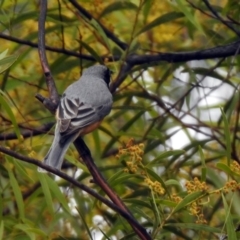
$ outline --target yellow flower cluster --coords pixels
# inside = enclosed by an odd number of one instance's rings
[[[196,177],[192,180],[194,181],[187,181],[185,185],[186,188],[188,193],[191,193],[199,191],[206,191],[208,190],[208,186],[207,186],[206,182],[200,182],[198,178]]]
[[[238,162],[237,161],[233,161],[230,166],[231,170],[236,173],[240,175],[240,166]]]
[[[162,186],[161,183],[160,183],[156,181],[152,182],[154,181],[151,181],[151,179],[146,177],[144,180],[145,183],[156,193],[161,194],[159,195],[163,195],[165,194],[165,190]]]
[[[231,181],[226,182],[225,186],[223,188],[224,193],[228,193],[230,191],[235,192],[233,191],[240,190],[240,183],[238,183],[234,180],[229,180]]]
[[[129,139],[131,140],[126,144],[126,148],[123,148],[119,149],[119,153],[116,156],[118,159],[123,157],[129,159],[126,163],[127,168],[124,169],[124,172],[137,173],[137,172],[142,161],[142,157],[144,153],[143,148],[144,148],[144,144],[142,143],[138,144],[134,144],[134,143],[133,139]]]
[[[201,203],[201,199],[198,200],[192,203],[191,204],[188,209],[189,209],[191,215],[193,215],[197,217],[196,223],[199,224],[207,224],[207,221],[206,221],[202,212],[203,207]],[[200,191],[206,192],[208,189],[206,182],[202,182],[196,177],[192,180],[194,181],[187,181],[185,185],[186,189],[189,194]]]
[[[202,206],[197,203],[198,202],[194,202],[190,205],[189,209],[190,213],[191,214],[197,217],[196,223],[199,224],[207,224],[207,221],[206,221],[202,212]]]
[[[182,198],[176,194],[175,193],[171,195],[171,199],[175,202],[178,203],[182,201]]]
[[[126,173],[136,174],[139,173],[144,178],[144,182],[148,185],[148,187],[156,193],[161,195],[165,194],[165,190],[162,186],[158,181],[153,181],[149,178],[147,173],[144,168],[144,166],[142,163],[142,157],[144,153],[143,148],[144,148],[144,144],[142,143],[138,144],[134,144],[134,140],[130,139],[125,148],[123,148],[119,149],[119,152],[116,157],[119,159],[127,159],[129,160],[125,161],[126,167],[123,171]]]

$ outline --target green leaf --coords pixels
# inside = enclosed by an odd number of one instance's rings
[[[220,233],[222,232],[220,228],[216,228],[206,225],[197,224],[191,223],[168,223],[163,226],[165,227],[169,226],[170,227],[174,227],[184,229],[188,229],[193,230],[191,229],[207,232]]]
[[[20,174],[21,176],[26,178],[29,182],[30,183],[34,183],[35,180],[33,179],[31,175],[30,176],[26,169],[23,165],[24,163],[20,161],[16,160],[13,159],[13,163],[17,170]]]
[[[71,214],[71,212],[69,208],[68,204],[64,195],[60,190],[58,185],[57,185],[56,181],[51,178],[47,175],[45,175],[45,178],[50,190],[51,191],[53,196],[55,196],[57,200],[61,203],[62,206],[65,210],[67,212],[70,214]]]
[[[184,16],[182,13],[178,12],[169,12],[171,13],[167,13],[163,15],[162,15],[151,22],[142,28],[136,35],[138,35],[150,30],[155,27],[165,23],[170,22],[176,19],[180,18]]]
[[[145,207],[151,209],[152,209],[152,206],[145,201],[140,200],[135,198],[124,198],[123,200],[124,202],[134,204],[132,205],[137,206],[141,208],[141,207]]]
[[[45,197],[46,203],[51,214],[54,215],[53,201],[52,198],[48,183],[46,177],[47,179],[47,175],[45,173],[41,173],[37,172],[38,177],[41,184],[43,193]]]
[[[109,182],[112,187],[117,185],[121,184],[131,178],[137,177],[140,175],[136,174],[129,174],[122,176],[115,179],[110,182]]]
[[[201,173],[202,171],[201,177],[201,181],[206,181],[207,168],[206,167],[205,161],[204,154],[202,150],[201,146],[198,146],[199,151],[202,164],[202,166]]]
[[[223,118],[224,127],[224,131],[226,143],[226,151],[228,166],[230,166],[231,156],[231,135],[229,126],[228,121],[224,112],[222,111],[224,110],[221,110]]]
[[[102,59],[92,47],[84,42],[80,40],[77,40],[83,47],[84,48],[94,57],[96,61],[102,64],[104,64],[103,60]]]
[[[183,13],[190,22],[202,33],[204,33],[204,32],[200,24],[193,14],[189,11],[188,6],[187,4],[186,6],[186,1],[184,0],[175,0],[178,5],[179,12],[180,11],[184,12]]]
[[[107,36],[101,26],[96,20],[92,18],[93,19],[89,20],[87,18],[87,20],[90,24],[91,25],[96,29],[98,34],[101,36],[105,43],[108,48],[108,49],[111,53],[111,49],[109,41]]]
[[[81,169],[82,171],[89,174],[89,171],[87,167],[85,166],[87,165],[85,165],[72,156],[71,156],[67,154],[66,153],[65,157],[68,161],[77,166],[77,168]]]
[[[175,185],[181,188],[183,187],[181,186],[180,182],[174,179],[168,179],[170,180],[166,180],[165,183],[166,186]]]
[[[103,152],[103,156],[105,155],[107,151],[111,148],[114,143],[118,141],[119,137],[122,134],[121,131],[125,132],[126,131],[142,116],[145,112],[146,111],[141,111],[135,115],[131,120],[127,121],[127,123],[120,128],[119,131],[118,135],[114,137],[111,132],[107,132],[107,130],[104,130],[106,131],[104,132],[108,134],[112,137],[108,144],[106,146]],[[102,126],[101,129],[103,130]]]
[[[235,228],[233,222],[232,216],[230,211],[230,207],[229,207],[225,197],[223,193],[222,195],[223,203],[225,211],[226,217],[225,216],[225,221],[227,229],[227,239],[232,240],[237,240],[237,238]]]
[[[192,193],[188,195],[180,202],[178,204],[175,208],[174,210],[173,208],[173,213],[175,213],[183,208],[187,206],[199,198],[205,196],[206,194],[207,193],[199,192],[195,192],[193,193]]]
[[[129,10],[136,10],[137,8],[137,6],[133,3],[129,1],[130,2],[126,1],[114,1],[113,3],[109,5],[104,9],[103,10],[100,15],[99,18],[99,19],[106,15],[111,13],[115,11],[126,10],[124,9]]]
[[[10,107],[10,105],[7,100],[6,96],[4,92],[0,90],[0,103],[7,113],[14,127],[14,129],[19,141],[21,140],[21,134],[17,124],[16,119]]]
[[[13,191],[16,201],[19,212],[19,215],[22,220],[24,220],[25,216],[24,215],[24,204],[22,195],[18,182],[15,177],[13,173],[12,168],[11,169],[10,164],[8,164],[7,167],[7,169],[11,186],[13,190]],[[11,163],[13,158],[6,155],[6,157]]]
[[[133,209],[134,213],[138,213],[138,215],[142,217],[143,218],[144,218],[150,223],[151,223],[152,226],[154,222],[155,224],[155,218],[149,216],[149,214],[145,213],[147,212],[142,210],[144,209],[137,206],[134,206]],[[153,208],[152,210],[154,210]]]
[[[172,151],[167,151],[159,154],[159,156],[151,161],[146,165],[148,167],[156,165],[162,162],[164,162],[165,159],[169,157],[176,156],[186,153],[185,152],[184,150],[170,150]]]
[[[1,60],[6,57],[7,53],[8,53],[8,49],[7,49],[1,53],[0,54],[0,60]]]
[[[223,163],[217,163],[216,166],[217,168],[225,172],[226,174],[231,175],[239,176],[240,175],[231,170],[229,166]]]
[[[177,206],[177,203],[169,200],[160,199],[156,199],[156,201],[157,203],[168,207],[173,208]]]
[[[153,207],[153,212],[155,216],[154,227],[155,228],[157,228],[161,222],[161,216],[157,205],[155,196],[153,190],[151,190],[152,201]]]
[[[0,73],[2,73],[3,72],[7,69],[17,60],[18,56],[16,55],[12,55],[10,56],[5,57],[1,59],[0,60]]]
[[[0,223],[0,240],[4,239],[3,238],[4,228],[4,221],[1,220]],[[1,205],[2,205],[2,204],[1,203]]]
[[[146,0],[148,1],[144,1],[143,9],[142,13],[143,11],[143,15],[144,19],[143,22],[146,23],[148,17],[152,6],[153,5],[153,1],[155,0]]]
[[[77,212],[78,212],[82,222],[88,234],[90,239],[93,240],[92,236],[91,231],[88,226],[86,220],[85,222],[85,218],[84,217],[78,209],[79,208],[76,208]]]
[[[19,229],[27,234],[31,240],[35,240],[36,238],[35,234],[31,231],[30,232],[30,227],[26,224],[17,224],[13,227]],[[43,233],[40,235],[44,235],[43,232],[39,231],[39,233]]]
[[[194,72],[193,77],[197,74],[201,74],[202,75],[207,76],[221,80],[225,82],[226,81],[225,77],[221,75],[221,74],[216,71],[209,71],[209,68],[199,67],[194,67],[192,68],[191,68],[190,72]],[[185,68],[180,72],[185,73],[189,73],[189,69],[187,68]]]
[[[139,113],[137,113],[133,118],[132,116],[131,120],[127,121],[127,122],[124,126],[120,128],[120,131],[127,131],[140,117],[146,112],[144,111],[139,111]]]

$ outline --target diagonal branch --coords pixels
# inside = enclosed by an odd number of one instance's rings
[[[139,225],[134,218],[114,204],[110,201],[103,197],[92,189],[81,183],[80,183],[73,178],[57,169],[53,167],[47,165],[38,160],[22,155],[2,146],[0,146],[0,152],[4,153],[17,159],[21,161],[29,163],[35,165],[44,169],[60,177],[80,189],[86,192],[100,201],[113,210],[118,213],[134,225],[137,226]]]
[[[123,42],[104,26],[99,22],[98,23],[101,27],[109,39],[110,39],[120,47],[121,49],[126,50],[128,46],[125,42]],[[69,0],[70,3],[84,16],[90,21],[93,19],[96,21],[98,20],[94,19],[92,15],[86,10],[75,0]]]
[[[133,216],[126,206],[118,196],[110,187],[95,164],[93,159],[92,158],[90,151],[81,137],[80,137],[75,140],[74,144],[82,159],[85,164],[93,177],[95,183],[101,187],[101,188],[112,201],[115,204],[121,209],[126,212],[133,218],[135,218]],[[151,239],[150,237],[144,228],[138,223],[137,227],[127,220],[134,230],[138,235],[141,239]]]
[[[203,1],[212,14],[220,21],[226,26],[238,35],[239,38],[240,36],[240,32],[235,29],[229,22],[224,20],[210,4],[208,1],[209,0],[203,0]]]

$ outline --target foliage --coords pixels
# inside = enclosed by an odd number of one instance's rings
[[[208,1],[183,1],[131,0],[133,1],[98,0],[78,1],[81,6],[89,12],[92,18],[78,12],[70,1],[52,1],[48,2],[46,26],[46,48],[48,61],[60,95],[68,85],[79,78],[83,69],[96,63],[105,63],[113,72],[112,87],[114,102],[112,112],[102,123],[98,129],[84,138],[98,167],[110,185],[131,211],[138,222],[147,229],[153,239],[217,239],[226,235],[230,239],[238,239],[240,174],[239,141],[239,76],[240,64],[239,51],[221,57],[217,55],[201,58],[202,50],[206,50],[219,46],[224,46],[218,51],[223,51],[238,39],[240,9],[236,0]],[[0,153],[0,239],[138,239],[125,219],[91,196],[62,179],[51,175],[37,173],[37,167],[6,154]],[[41,160],[46,153],[52,141],[54,117],[35,98],[35,93],[48,94],[37,50],[39,5],[38,1],[18,0],[14,1],[0,0],[0,37],[1,41],[0,58],[0,119],[1,123],[0,136],[1,145],[15,152]],[[106,196],[97,185],[91,182],[91,175],[80,159],[73,145],[66,154],[66,163],[63,170],[101,195]],[[140,56],[148,57],[149,61],[134,62]],[[196,58],[187,58],[189,52],[196,52]],[[209,2],[212,8],[208,8],[205,2]],[[164,57],[156,62],[155,57]],[[119,41],[113,40],[112,33]]]

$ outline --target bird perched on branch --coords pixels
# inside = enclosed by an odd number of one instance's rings
[[[60,170],[64,159],[65,154],[70,145],[78,136],[82,136],[91,132],[99,126],[104,117],[110,113],[112,106],[112,95],[109,89],[110,77],[111,71],[105,66],[101,65],[97,65],[88,68],[85,70],[79,80],[70,85],[63,94],[56,112],[56,117],[57,121],[55,129],[55,136],[52,145],[44,159],[44,163]],[[45,171],[41,167],[38,171]]]

